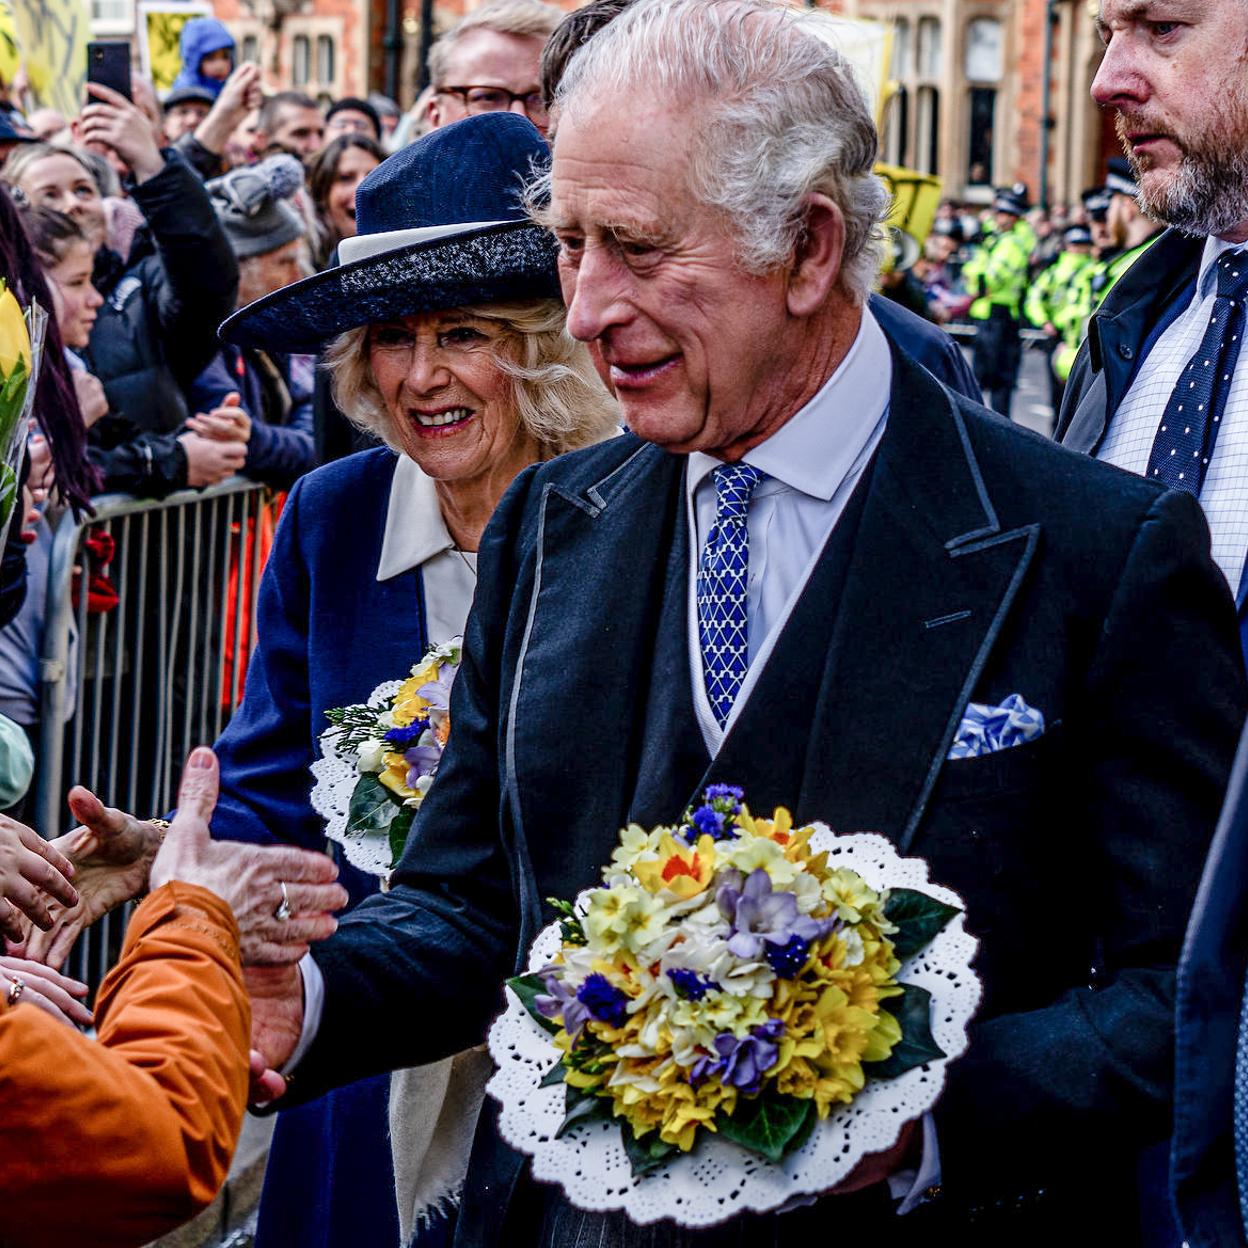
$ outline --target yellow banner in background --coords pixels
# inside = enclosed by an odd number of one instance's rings
[[[192,18],[212,15],[210,4],[197,0],[182,2],[175,0],[144,0],[139,5],[140,51],[144,70],[161,96],[172,86],[182,67],[180,41],[183,28]]]
[[[852,65],[873,112],[877,126],[882,126],[884,107],[894,88],[888,76],[892,52],[893,33],[891,25],[871,20],[846,18],[829,15],[835,18],[835,27],[829,31],[829,40]]]
[[[15,81],[20,64],[20,55],[17,45],[15,28],[11,11],[0,3],[0,81],[9,86]]]
[[[32,91],[40,105],[56,108],[67,117],[76,116],[82,105],[87,66],[86,46],[90,37],[89,14],[85,0],[12,0],[15,33]]]
[[[908,268],[920,254],[933,225],[941,197],[942,182],[939,177],[895,166],[878,163],[874,170],[885,182],[893,198],[893,207],[885,223],[893,233],[895,255],[893,267]]]

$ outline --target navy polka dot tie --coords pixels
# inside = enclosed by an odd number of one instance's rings
[[[749,667],[747,601],[748,575],[748,506],[754,490],[765,474],[748,464],[740,463],[717,467],[712,474],[716,490],[716,517],[701,553],[697,583],[697,605],[704,680],[710,704],[720,726],[724,726]]]
[[[1199,495],[1213,451],[1245,330],[1245,298],[1248,294],[1248,253],[1227,251],[1215,262],[1217,292],[1209,322],[1201,344],[1184,369],[1166,407],[1154,441],[1146,471],[1147,478]]]

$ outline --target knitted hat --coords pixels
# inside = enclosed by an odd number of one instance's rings
[[[215,209],[236,254],[241,259],[269,253],[302,236],[305,231],[303,219],[295,208],[287,202],[303,185],[303,170],[296,158],[280,153],[252,166],[239,168],[206,184]]]

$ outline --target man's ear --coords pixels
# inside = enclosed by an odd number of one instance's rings
[[[437,92],[431,92],[425,104],[425,112],[428,129],[438,129],[441,123],[440,110]]]
[[[809,316],[822,307],[839,281],[845,240],[844,218],[839,207],[826,195],[813,192],[804,197],[805,226],[791,263],[787,293],[788,310],[792,316]]]

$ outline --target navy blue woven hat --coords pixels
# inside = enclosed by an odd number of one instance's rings
[[[337,266],[257,300],[229,317],[219,329],[223,341],[266,350],[308,352],[350,328],[425,311],[477,304],[559,297],[555,242],[549,234],[528,221],[521,204],[522,186],[549,166],[549,149],[534,126],[516,113],[496,112],[472,116],[430,133],[381,162],[358,187],[356,201],[358,235],[341,242]]]

